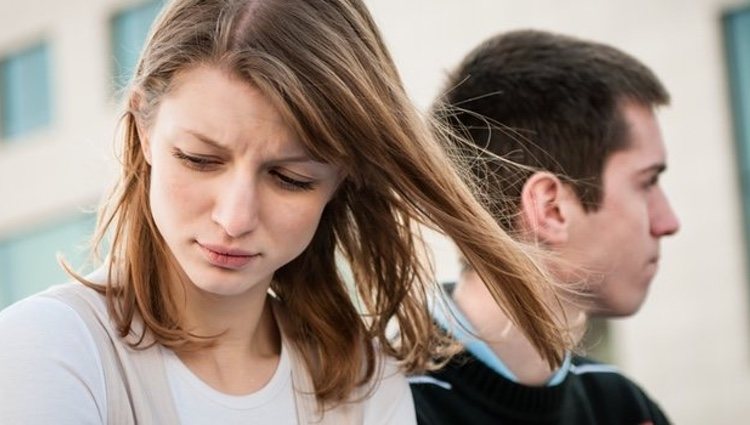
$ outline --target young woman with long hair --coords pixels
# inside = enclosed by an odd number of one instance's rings
[[[548,282],[534,261],[502,231],[473,195],[463,176],[406,96],[393,62],[362,0],[176,0],[168,3],[153,27],[136,70],[123,119],[122,174],[101,211],[96,241],[107,246],[105,263],[98,272],[20,302],[0,314],[0,423],[53,423],[412,423],[414,419],[411,397],[402,373],[423,369],[450,352],[450,343],[439,337],[428,311],[429,292],[437,285],[422,260],[424,248],[416,224],[428,225],[450,236],[490,288],[492,294],[550,363],[559,363],[566,344],[545,304]],[[337,266],[339,254],[352,270],[354,291],[350,291]],[[389,338],[391,325],[398,329],[398,338]]]

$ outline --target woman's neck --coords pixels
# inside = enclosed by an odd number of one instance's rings
[[[204,292],[188,283],[185,287],[185,327],[197,335],[215,337],[214,342],[211,346],[197,350],[176,352],[189,369],[209,385],[222,392],[229,394],[247,394],[259,390],[270,380],[278,364],[281,347],[280,333],[272,312],[267,293],[267,286],[253,288],[244,294],[231,296],[222,296]]]

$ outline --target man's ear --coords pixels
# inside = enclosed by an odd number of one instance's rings
[[[549,172],[536,172],[526,180],[521,193],[519,223],[523,232],[529,239],[534,240],[550,245],[556,245],[567,242],[568,237],[568,230],[571,217],[570,202],[575,201],[575,197],[571,189],[556,176]]]
[[[151,165],[152,156],[151,151],[151,146],[149,138],[149,134],[143,121],[140,107],[141,97],[139,92],[133,92],[130,97],[129,106],[129,110],[133,120],[134,120],[134,125],[136,129],[142,152],[147,163]]]

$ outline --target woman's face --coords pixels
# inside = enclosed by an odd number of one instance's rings
[[[202,290],[216,295],[238,295],[255,288],[265,292],[275,271],[302,253],[314,235],[324,208],[332,196],[340,180],[337,168],[311,159],[292,130],[262,93],[251,85],[213,67],[203,66],[180,73],[175,79],[172,90],[162,99],[151,126],[141,130],[144,154],[151,167],[150,203],[155,223],[169,248],[192,283]]]

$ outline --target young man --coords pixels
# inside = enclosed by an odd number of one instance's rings
[[[483,160],[472,160],[473,171],[481,180],[491,209],[497,212],[501,224],[522,240],[549,252],[544,261],[562,289],[559,315],[567,320],[572,338],[581,339],[587,315],[617,317],[633,315],[643,302],[658,266],[660,238],[676,233],[680,226],[657,179],[666,168],[666,153],[653,108],[669,103],[669,95],[655,75],[636,59],[610,46],[538,31],[518,31],[494,37],[476,48],[450,77],[447,93],[435,109],[437,118],[472,141],[475,146],[463,146],[471,159],[479,153]],[[451,315],[438,311],[436,317],[467,349],[440,371],[410,379],[421,424],[611,424],[636,425],[669,423],[665,416],[640,388],[612,367],[571,355],[559,370],[551,370],[500,310],[475,273],[467,267],[452,292]],[[456,325],[449,317],[456,317],[464,326]]]

